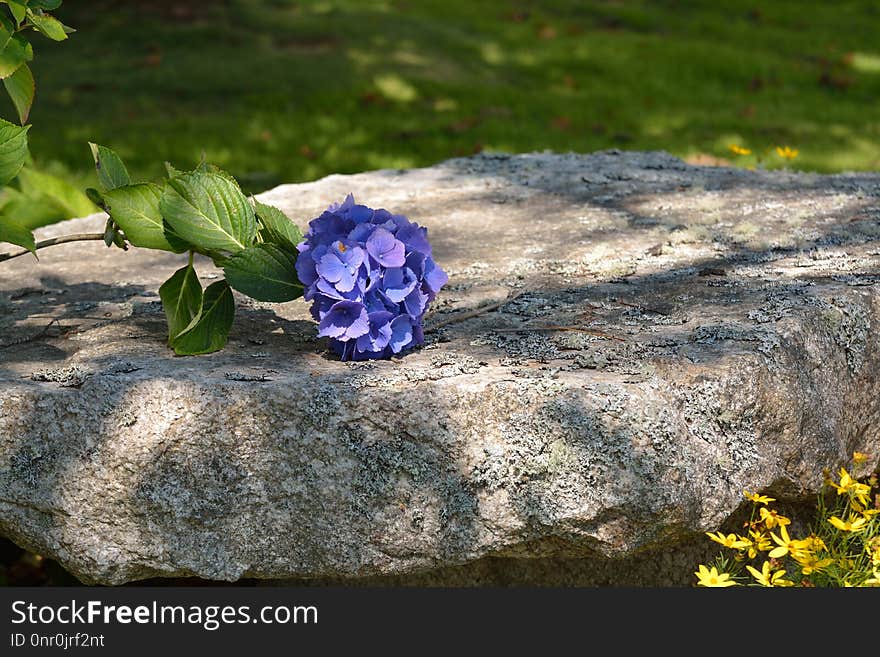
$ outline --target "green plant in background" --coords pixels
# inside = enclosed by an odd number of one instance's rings
[[[700,565],[695,573],[698,587],[727,587],[739,585],[774,587],[800,586],[805,587],[847,587],[880,586],[880,491],[877,473],[854,478],[846,468],[841,467],[835,480],[826,474],[825,487],[818,499],[816,519],[804,538],[793,538],[788,531],[792,520],[770,507],[776,499],[755,493],[744,493],[752,503],[751,514],[742,534],[715,532],[706,534],[724,548],[711,566]],[[853,456],[853,472],[868,460],[867,455],[857,452]]]
[[[34,49],[28,38],[34,31],[54,41],[63,41],[74,31],[49,14],[62,4],[61,0],[0,0],[0,49],[0,77],[17,113],[18,124],[0,119],[0,206],[0,242],[8,242],[35,252],[36,246],[32,230],[59,221],[91,213],[97,210],[84,194],[65,181],[29,166],[28,134],[30,127],[27,122],[34,101],[36,87],[34,77],[28,64],[34,59]]]

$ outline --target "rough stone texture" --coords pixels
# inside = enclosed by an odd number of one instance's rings
[[[182,263],[180,256],[135,249],[125,253],[87,242],[41,250],[39,263],[23,258],[0,265],[0,531],[23,546],[56,559],[87,583],[117,584],[152,577],[189,576],[234,581],[240,578],[455,583],[689,584],[698,554],[714,551],[701,534],[730,522],[743,510],[742,489],[766,491],[791,504],[814,500],[825,468],[840,467],[855,449],[870,454],[873,468],[880,454],[880,174],[817,175],[690,166],[667,154],[607,151],[590,155],[481,155],[408,171],[378,171],[280,187],[260,196],[302,224],[351,190],[360,202],[401,212],[429,227],[436,258],[452,276],[427,321],[429,328],[458,313],[517,295],[499,309],[431,331],[426,347],[393,361],[346,365],[327,353],[303,302],[260,304],[239,296],[236,321],[226,350],[201,357],[175,357],[167,348],[157,288]],[[104,219],[97,215],[45,229],[46,235],[101,228]],[[197,263],[205,285],[218,275],[209,262]]]

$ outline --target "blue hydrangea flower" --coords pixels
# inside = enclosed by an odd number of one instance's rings
[[[310,312],[319,325],[318,335],[329,339],[330,347],[345,360],[388,358],[424,342],[422,319],[428,307],[449,277],[434,261],[426,229],[400,215],[358,204],[350,193],[342,203],[335,203],[311,222],[302,242],[297,247],[299,254],[296,265],[299,278],[305,289],[304,299],[311,301]]]

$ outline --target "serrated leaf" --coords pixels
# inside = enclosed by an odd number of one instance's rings
[[[41,33],[45,36],[55,41],[62,41],[68,38],[67,33],[62,23],[52,16],[47,14],[38,14],[28,10],[27,16],[31,24]]]
[[[213,173],[223,177],[235,185],[236,188],[240,189],[240,186],[237,180],[229,173],[213,164],[202,162],[195,168],[194,172],[209,173]]]
[[[19,126],[4,120],[0,119],[0,185],[5,185],[19,174],[28,156],[27,135],[30,126]]]
[[[126,186],[131,184],[131,179],[126,167],[120,157],[112,150],[106,147],[90,142],[89,145],[92,153],[100,185],[107,191],[120,187]]]
[[[295,267],[297,257],[273,244],[264,243],[256,245],[232,255],[223,262],[223,269],[230,286],[255,300],[269,302],[286,302],[303,296],[303,286],[299,281]]]
[[[225,251],[234,253],[250,246],[256,235],[256,219],[253,209],[237,186],[223,176],[216,173],[193,172],[180,175],[170,179],[167,183],[160,202],[161,213],[176,234],[199,249],[206,251]]]
[[[33,50],[31,44],[19,34],[15,34],[6,44],[6,45],[0,53],[0,78],[5,78],[11,75],[23,64],[33,59]]]
[[[165,234],[165,228],[159,205],[163,189],[154,183],[141,183],[111,189],[103,193],[104,208],[123,231],[127,240],[134,246],[180,253],[186,251],[189,247],[177,248],[168,241]]]
[[[27,196],[33,199],[47,198],[55,204],[65,219],[83,217],[94,213],[99,210],[82,191],[60,178],[36,170],[30,167],[25,167],[17,174],[22,192]]]
[[[33,253],[37,251],[34,237],[31,231],[17,223],[12,218],[0,215],[0,242],[5,242],[17,245],[27,249]]]
[[[261,227],[260,234],[264,241],[273,243],[288,250],[295,251],[295,246],[303,240],[303,234],[299,227],[286,216],[282,211],[277,208],[255,201],[255,211]]]
[[[159,289],[159,293],[167,321],[169,333],[169,343],[186,329],[199,315],[202,309],[203,297],[202,288],[195,271],[192,265],[187,265],[174,273]]]
[[[210,353],[222,349],[226,344],[230,330],[234,320],[235,304],[231,289],[225,279],[212,284],[205,290],[201,312],[184,331],[171,341],[171,345],[177,355],[194,355]]]
[[[22,125],[26,123],[32,106],[35,94],[35,83],[34,78],[30,69],[26,64],[22,64],[12,75],[3,79],[4,85],[17,111]]]
[[[178,176],[182,174],[183,172],[176,168],[169,162],[166,161],[164,164],[166,172],[166,177],[170,179]]]

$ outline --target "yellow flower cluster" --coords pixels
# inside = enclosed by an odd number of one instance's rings
[[[754,492],[744,491],[745,498],[753,503],[752,513],[742,533],[707,532],[706,536],[734,554],[728,556],[723,552],[712,566],[700,565],[694,573],[697,578],[696,585],[706,587],[727,587],[739,585],[774,587],[805,586],[880,586],[880,494],[872,494],[878,486],[876,475],[860,480],[841,466],[836,479],[828,477],[825,481],[829,495],[819,495],[818,524],[804,538],[793,538],[788,531],[792,520],[770,507],[776,499]],[[869,456],[856,451],[852,462],[857,466],[866,462]],[[832,508],[825,507],[830,495]]]

